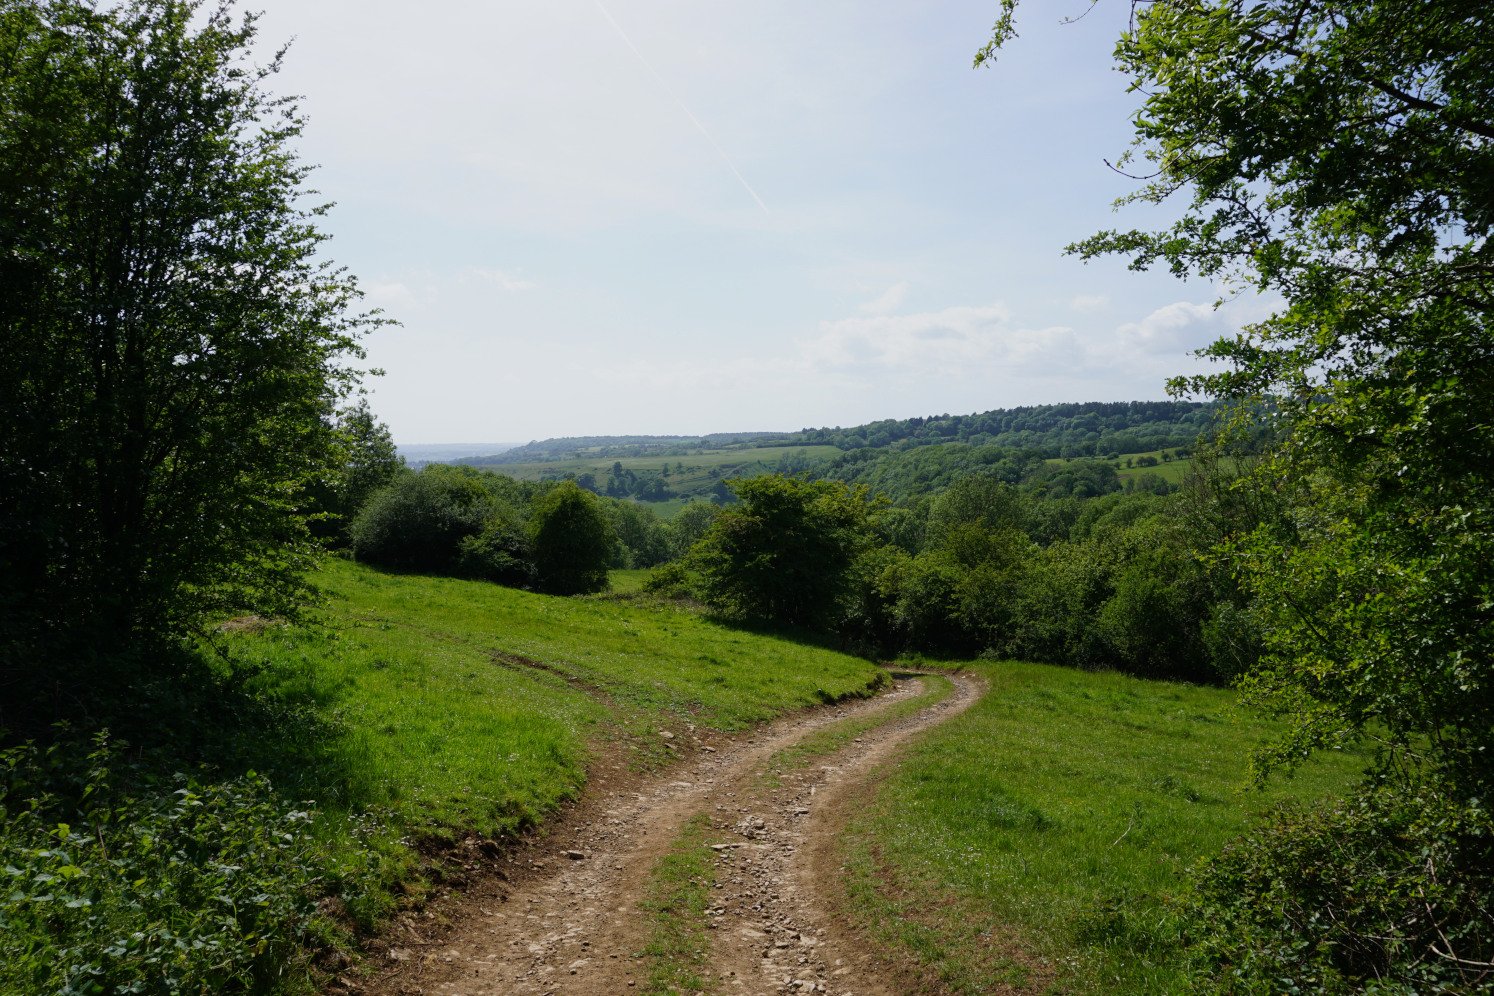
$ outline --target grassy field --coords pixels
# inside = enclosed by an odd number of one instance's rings
[[[727,450],[703,450],[687,455],[668,457],[588,457],[559,461],[491,465],[488,469],[520,479],[536,480],[589,473],[594,475],[599,487],[603,487],[615,462],[636,473],[660,473],[667,464],[670,471],[665,481],[671,490],[682,495],[704,495],[722,478],[741,476],[749,477],[781,470],[786,457],[795,467],[804,461],[815,461],[840,455],[842,450],[828,444],[790,447],[761,447]],[[684,502],[651,503],[666,518]]]
[[[1192,457],[1176,458],[1163,462],[1161,450],[1128,454],[1108,461],[1116,468],[1117,474],[1122,482],[1150,473],[1155,474],[1171,484],[1182,484],[1192,467]],[[1158,461],[1157,465],[1148,467],[1134,466],[1134,461],[1142,457],[1155,457]],[[1044,462],[1053,465],[1063,465],[1074,461],[1062,458],[1050,458]],[[1133,461],[1133,466],[1127,467],[1125,462],[1129,459]],[[1088,461],[1096,458],[1081,458]]]
[[[1117,469],[1117,474],[1122,482],[1150,473],[1155,474],[1171,484],[1182,484],[1192,467],[1192,458],[1175,458],[1167,462],[1161,462],[1159,453],[1133,455],[1132,457],[1150,455],[1159,457],[1159,463],[1154,467],[1126,467],[1124,457],[1119,461],[1121,465]]]
[[[633,472],[659,471],[667,464],[673,474],[675,466],[683,464],[686,473],[751,465],[777,466],[785,454],[812,459],[821,459],[840,455],[843,451],[831,444],[787,447],[760,447],[720,450],[701,450],[682,456],[605,457],[595,456],[559,461],[492,465],[494,470],[511,476],[532,479],[571,472],[578,474],[592,472],[602,479],[616,462]]]
[[[981,993],[1009,984],[1024,992],[1189,992],[1171,899],[1185,887],[1187,869],[1247,827],[1255,815],[1287,798],[1310,799],[1340,791],[1364,768],[1368,757],[1340,754],[1305,769],[1294,779],[1256,792],[1247,787],[1246,756],[1274,727],[1240,712],[1230,691],[1029,664],[1003,663],[979,666],[992,688],[979,705],[920,739],[845,835],[848,900],[856,920],[895,957],[915,960],[957,993]]]
[[[676,609],[603,597],[568,599],[532,594],[478,582],[386,574],[335,559],[316,578],[329,597],[319,626],[226,634],[232,657],[264,667],[261,681],[273,695],[313,705],[335,733],[311,765],[300,763],[270,773],[283,794],[311,800],[320,813],[319,833],[353,864],[371,819],[383,828],[380,867],[365,873],[391,880],[410,874],[415,858],[388,840],[432,841],[468,832],[497,838],[523,829],[581,790],[587,763],[603,743],[623,744],[632,763],[646,766],[668,758],[671,749],[659,731],[690,725],[731,731],[799,707],[870,692],[886,677],[870,662],[814,647],[728,628]],[[366,923],[387,910],[391,897],[365,882],[371,892],[353,912]]]

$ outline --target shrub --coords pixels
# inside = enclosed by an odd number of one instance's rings
[[[490,581],[514,587],[526,587],[534,582],[536,572],[532,545],[524,528],[513,517],[500,514],[489,520],[480,533],[465,537],[458,544],[458,570],[466,577]]]
[[[618,540],[611,566],[626,568],[649,568],[663,563],[671,558],[671,537],[665,525],[651,509],[631,501],[609,501],[607,510],[609,522]]]
[[[773,474],[732,482],[731,488],[743,504],[722,510],[695,550],[705,596],[711,605],[751,618],[795,625],[815,625],[836,622],[853,580],[850,570],[868,537],[866,489],[828,481],[804,482]]]
[[[256,775],[210,784],[180,775],[166,787],[122,788],[115,783],[136,776],[102,735],[92,749],[58,745],[45,750],[29,745],[0,752],[0,992],[92,994],[261,991],[301,965],[300,947],[313,915],[311,888],[316,883],[308,816],[276,802],[266,782]]]
[[[607,569],[615,541],[615,535],[596,497],[570,481],[564,481],[536,501],[529,526],[529,533],[533,547],[538,583],[542,589],[553,594],[569,595],[603,590],[607,584]]]
[[[375,492],[354,520],[350,529],[353,552],[358,560],[386,568],[451,573],[458,571],[462,540],[478,535],[497,510],[494,500],[476,476],[451,468],[437,466],[403,477]]]
[[[1212,976],[1214,990],[1225,993],[1319,992],[1397,994],[1494,992],[1494,821],[1479,802],[1453,803],[1446,794],[1430,792],[1407,797],[1383,786],[1327,810],[1281,810],[1273,820],[1236,842],[1201,871],[1197,894],[1187,909],[1202,974]]]
[[[709,529],[720,509],[715,502],[700,500],[694,500],[685,505],[667,524],[667,529],[672,557],[677,559],[684,556],[690,549]]]

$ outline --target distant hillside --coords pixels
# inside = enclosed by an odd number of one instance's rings
[[[771,472],[801,474],[867,484],[898,499],[939,489],[970,472],[992,473],[1012,482],[1031,482],[1054,494],[1097,494],[1123,487],[1123,478],[1148,474],[1159,479],[1139,482],[1150,489],[1176,484],[1183,465],[1152,469],[1180,458],[1211,431],[1218,406],[1166,401],[1154,402],[1060,404],[876,422],[848,428],[805,429],[798,432],[719,433],[700,436],[595,436],[546,439],[489,455],[470,455],[448,461],[497,471],[519,479],[536,481],[568,478],[596,493],[654,503],[678,503],[693,499],[732,501],[728,480]],[[1085,464],[1045,469],[1044,462]]]
[[[455,462],[475,466],[488,466],[566,461],[589,458],[689,456],[703,450],[716,451],[778,445],[789,445],[790,433],[776,432],[717,433],[700,436],[603,436],[554,438],[514,447],[500,454],[466,458]]]
[[[1046,458],[1104,457],[1190,446],[1211,429],[1217,405],[1190,402],[1148,401],[1108,403],[1072,403],[1002,409],[966,415],[942,414],[898,420],[884,420],[847,428],[806,428],[797,432],[718,433],[699,436],[601,436],[553,438],[510,448],[501,453],[453,457],[450,461],[475,466],[493,466],[644,457],[686,457],[706,452],[827,445],[843,450],[890,447],[898,450],[923,445],[957,443],[1031,450]]]
[[[1036,451],[1045,458],[1111,456],[1190,446],[1211,429],[1218,405],[1189,402],[1151,401],[1108,403],[1075,403],[1000,409],[968,415],[941,415],[901,420],[886,420],[849,428],[805,429],[789,437],[790,444],[829,444],[844,450],[891,447],[896,448],[956,442]]]

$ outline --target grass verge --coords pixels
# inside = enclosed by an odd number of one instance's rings
[[[687,821],[666,855],[651,872],[648,895],[640,907],[652,924],[650,938],[643,951],[649,971],[645,993],[652,995],[705,992],[707,986],[700,972],[705,968],[709,946],[707,935],[706,918],[714,876],[715,852],[708,846],[711,829],[709,814],[699,813]]]
[[[868,731],[917,713],[946,699],[955,691],[950,679],[941,675],[924,675],[924,688],[918,695],[897,703],[870,716],[847,719],[819,729],[770,757],[763,770],[763,779],[768,785],[777,787],[783,774],[805,768],[814,760],[837,752]]]
[[[1033,664],[1003,663],[978,666],[991,688],[979,704],[918,740],[849,825],[843,840],[847,904],[857,924],[896,960],[909,960],[947,992],[1188,992],[1173,898],[1185,889],[1189,868],[1249,826],[1258,814],[1287,798],[1310,799],[1340,792],[1365,768],[1367,756],[1341,753],[1304,768],[1294,779],[1257,791],[1247,788],[1247,753],[1273,730],[1270,723],[1241,713],[1232,692]]]

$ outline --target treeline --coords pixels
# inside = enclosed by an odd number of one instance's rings
[[[358,560],[384,568],[480,579],[557,594],[589,593],[605,589],[607,569],[652,567],[680,556],[697,539],[700,513],[687,509],[668,524],[636,502],[600,497],[570,481],[522,481],[476,468],[433,465],[416,472],[403,472],[375,492],[347,526],[347,545]]]
[[[1177,488],[1156,473],[1145,472],[1122,479],[1117,466],[1120,460],[1082,459],[1051,463],[1040,451],[1015,449],[991,445],[941,444],[907,449],[853,450],[831,460],[813,464],[807,469],[810,477],[868,486],[872,492],[901,502],[950,487],[973,474],[1024,487],[1040,496],[1090,498],[1122,491],[1138,491],[1166,495]],[[1192,452],[1187,446],[1178,448],[1184,453]],[[1153,457],[1148,467],[1159,462]]]
[[[1183,445],[1157,456],[1145,455],[1105,459],[1083,458],[1058,462],[1044,457],[1040,451],[951,443],[910,448],[856,449],[831,458],[816,457],[800,447],[784,447],[777,460],[750,460],[707,467],[666,460],[657,470],[626,468],[617,460],[604,476],[590,471],[559,474],[545,480],[571,480],[584,489],[612,497],[654,502],[682,498],[729,504],[736,500],[730,485],[731,480],[771,473],[868,485],[875,492],[898,501],[943,488],[972,473],[989,475],[1012,484],[1027,484],[1046,495],[1092,497],[1119,491],[1170,494],[1178,485],[1147,469],[1190,456],[1192,447]],[[1122,467],[1142,469],[1140,474],[1119,474]]]
[[[475,466],[554,462],[585,458],[666,457],[697,455],[702,451],[740,448],[832,445],[845,450],[890,447],[904,448],[952,442],[1033,450],[1045,458],[1108,457],[1189,446],[1212,432],[1219,407],[1213,403],[1154,401],[1150,402],[1075,403],[1000,409],[966,415],[937,415],[899,420],[884,420],[847,428],[805,428],[798,432],[720,433],[697,436],[612,436],[564,437],[532,442],[493,456],[465,458],[458,463]]]
[[[943,415],[897,420],[885,420],[849,428],[807,428],[792,436],[790,441],[801,444],[829,444],[848,450],[894,446],[915,446],[953,442],[1030,449],[1047,458],[1111,456],[1191,445],[1211,430],[1218,410],[1216,404],[1175,401],[1058,404],[995,410],[967,415]]]
[[[1220,535],[1220,515],[1242,518],[1218,500],[1221,486],[1199,479],[1171,496],[1113,490],[1101,496],[1050,493],[1041,474],[1013,484],[997,472],[966,472],[948,486],[893,504],[864,485],[769,475],[731,483],[741,502],[720,511],[685,557],[656,573],[650,584],[655,591],[698,599],[720,612],[749,620],[805,627],[838,637],[847,648],[881,657],[916,651],[945,656],[991,655],[1202,681],[1225,681],[1249,666],[1260,641],[1248,605],[1228,576],[1210,568],[1203,554]]]
[[[717,433],[698,436],[611,436],[563,437],[531,442],[492,456],[464,458],[459,463],[474,466],[492,466],[527,463],[538,463],[588,458],[667,456],[685,456],[703,451],[762,446],[786,445],[790,434],[766,432],[762,433],[745,432],[741,433]]]

